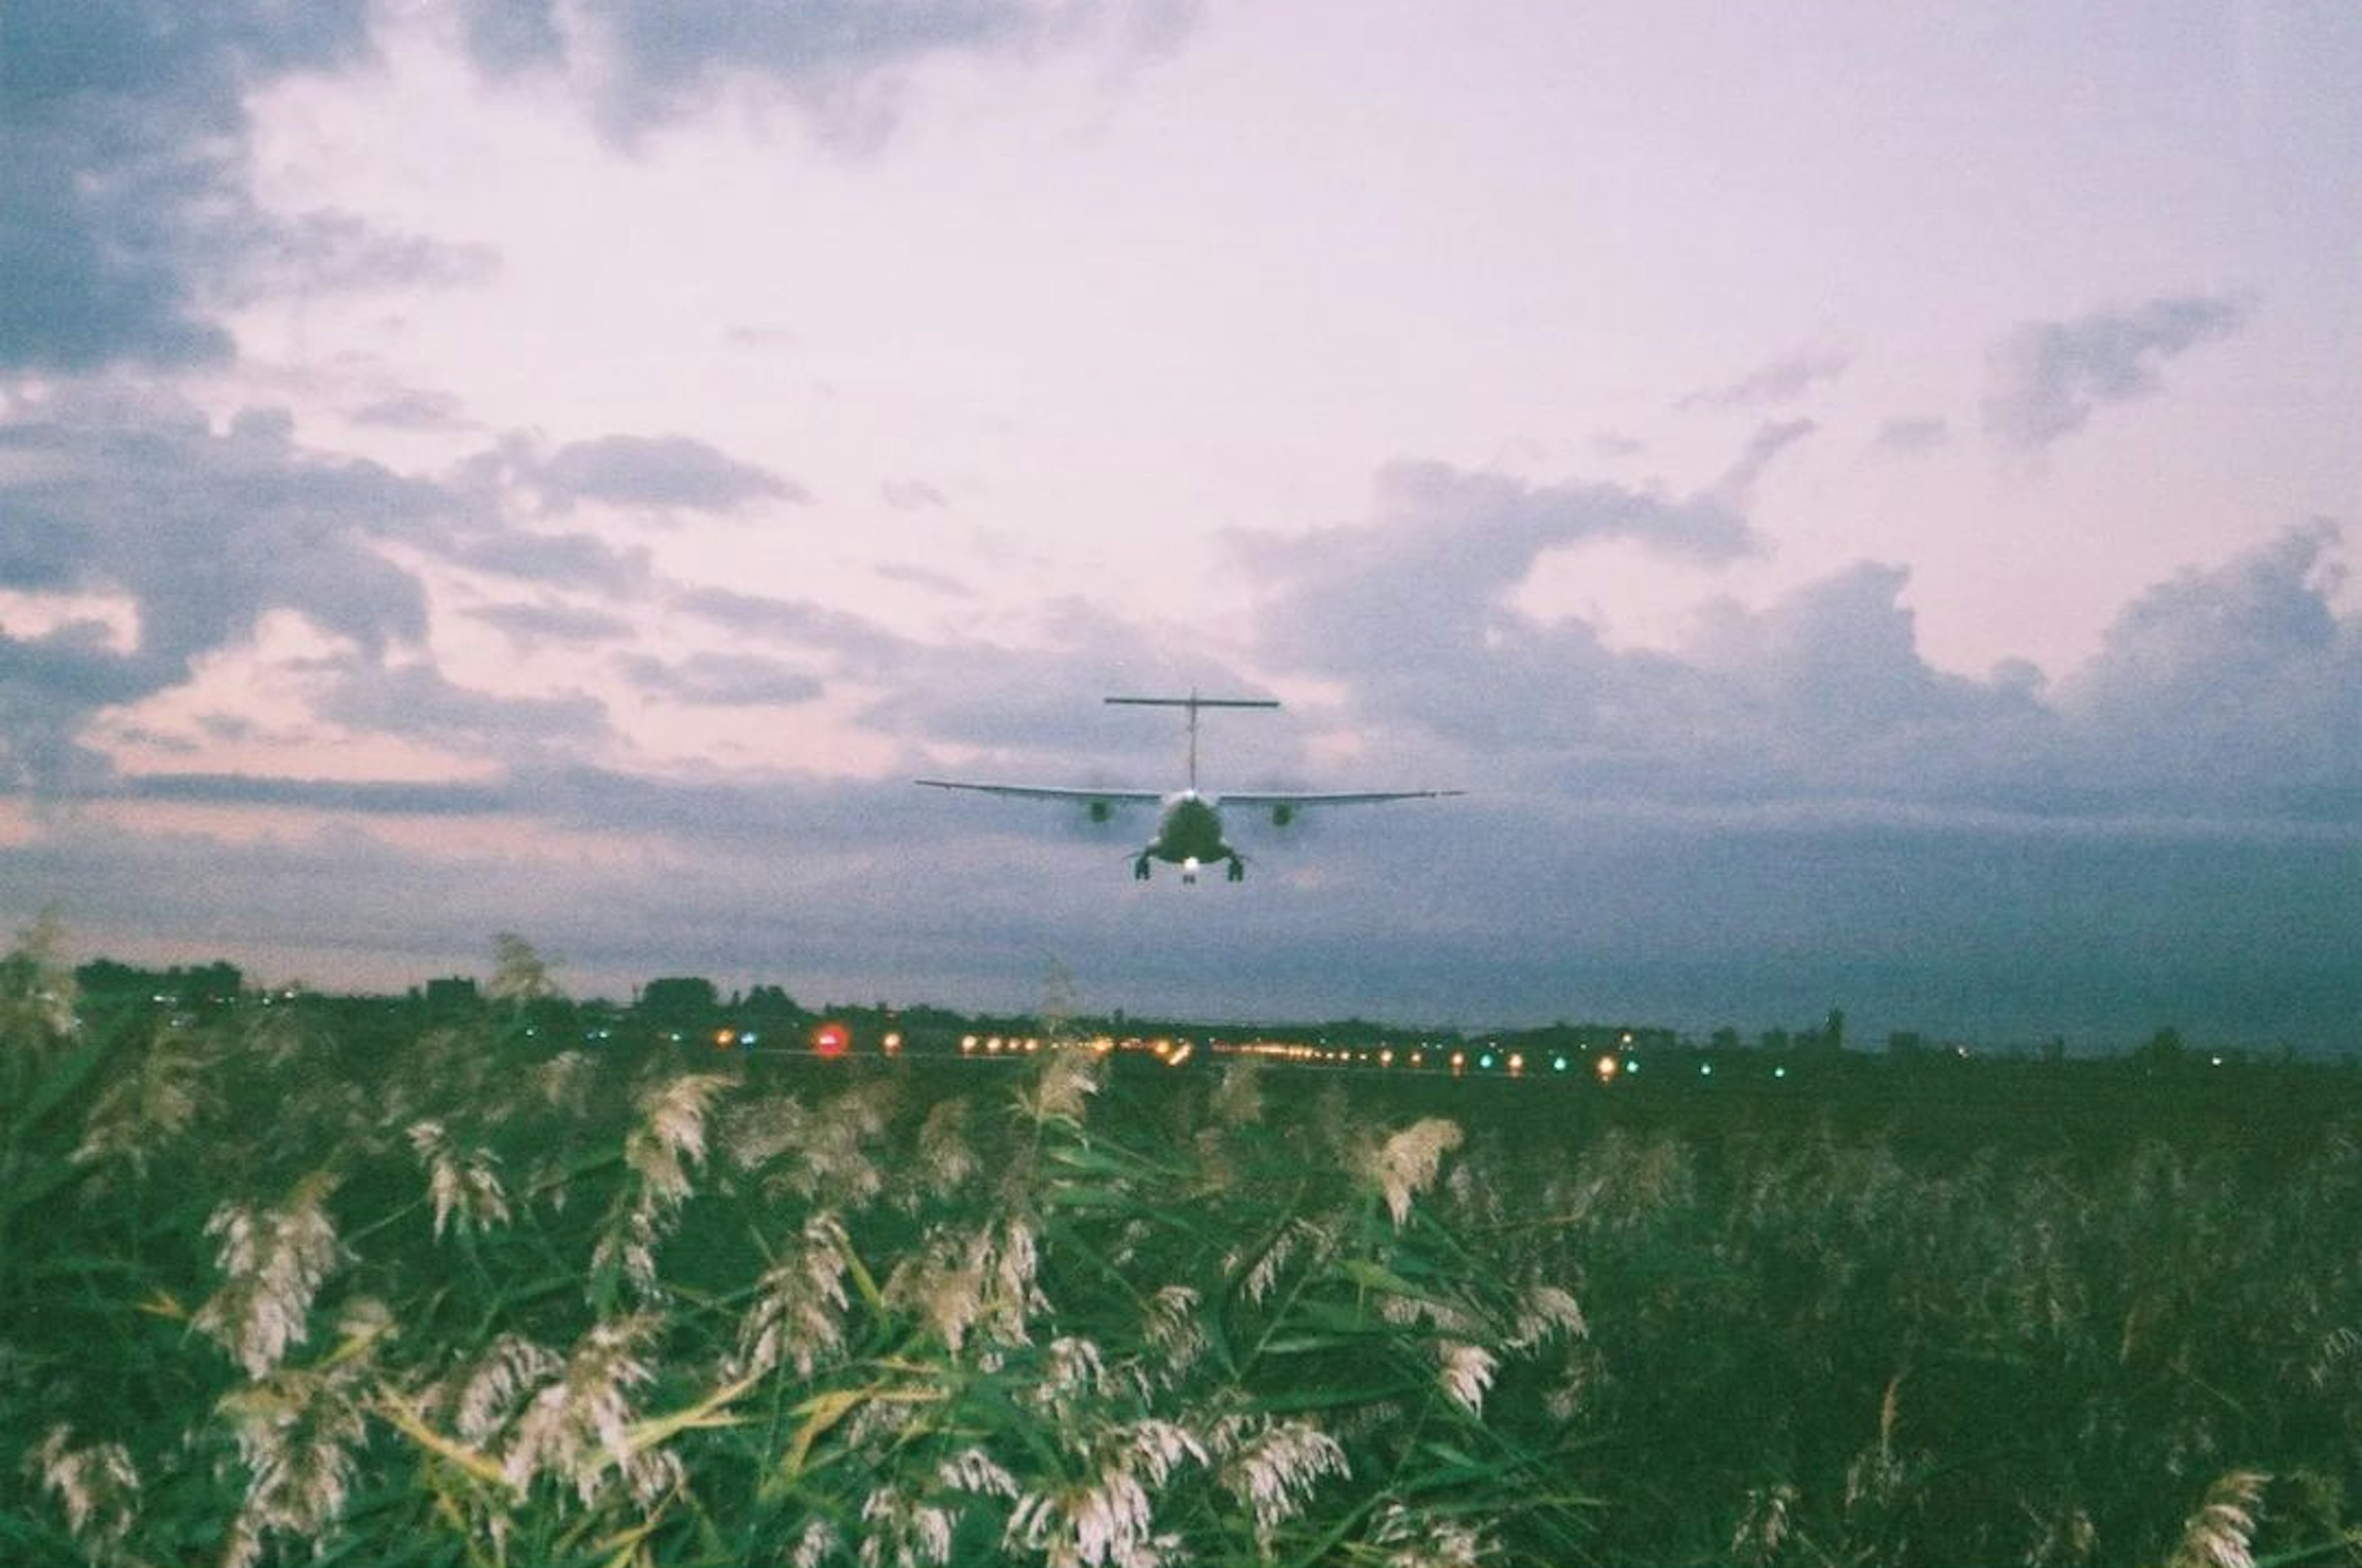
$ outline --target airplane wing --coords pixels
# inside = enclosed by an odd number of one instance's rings
[[[1389,791],[1338,792],[1246,792],[1226,791],[1220,796],[1220,803],[1256,807],[1286,808],[1381,802],[1403,800],[1440,798],[1462,795],[1465,791],[1454,789]]]
[[[1165,797],[1163,791],[1128,789],[1096,789],[1037,786],[925,778],[912,781],[922,786],[974,791],[1008,796],[1110,805],[1161,802]]]

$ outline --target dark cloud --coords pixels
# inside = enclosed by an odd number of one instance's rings
[[[1871,803],[1966,817],[1990,812],[2047,820],[2362,823],[2362,625],[2335,611],[2337,530],[2310,525],[2235,561],[2164,584],[2127,609],[2089,666],[2054,685],[2019,660],[1976,679],[1935,668],[1920,651],[1903,568],[1865,562],[1802,587],[1770,606],[1710,605],[1680,651],[1614,650],[1582,619],[1537,623],[1508,602],[1542,547],[1585,536],[1595,508],[1635,505],[1623,492],[1568,489],[1549,498],[1503,480],[1430,475],[1419,487],[1396,486],[1371,523],[1284,541],[1242,540],[1243,559],[1265,588],[1257,644],[1275,663],[1336,682],[1360,727],[1440,782],[1473,756],[1500,787],[1587,801],[1647,801],[1722,811],[1770,802]],[[1737,532],[1720,536],[1726,551],[1745,536],[1735,512],[1716,508]],[[1619,513],[1652,523],[1664,502]]]
[[[820,138],[854,150],[873,149],[890,135],[898,120],[906,72],[928,61],[954,55],[1022,59],[1049,49],[1094,49],[1122,64],[1162,58],[1177,50],[1198,26],[1204,7],[1193,0],[804,0],[793,6],[746,5],[740,0],[584,0],[561,10],[546,0],[469,0],[464,11],[466,45],[480,70],[496,80],[540,70],[574,68],[591,92],[594,116],[611,137],[627,143],[668,122],[704,111],[734,83],[756,83],[799,105]]]
[[[875,145],[893,122],[892,73],[902,67],[942,53],[1010,50],[1041,35],[1041,13],[1021,0],[816,0],[791,6],[748,6],[734,0],[589,0],[574,13],[603,51],[599,114],[611,130],[625,138],[710,104],[718,86],[735,75],[765,82],[804,103],[824,134],[854,145]]]
[[[1677,401],[1677,408],[1702,408],[1719,410],[1759,407],[1791,401],[1819,382],[1835,380],[1850,368],[1851,356],[1842,351],[1827,348],[1799,349],[1759,366],[1727,384],[1693,391]]]
[[[511,602],[478,606],[468,611],[469,616],[500,631],[521,646],[546,643],[587,644],[617,641],[632,635],[634,628],[631,621],[609,612],[582,606],[546,602]]]
[[[2362,619],[2338,616],[2332,599],[2343,577],[2334,557],[2341,534],[2322,521],[2294,530],[2218,568],[2185,572],[2134,602],[2112,624],[2099,655],[2058,688],[2058,705],[2072,723],[2081,769],[2130,799],[2218,808],[2226,802],[2275,803],[2349,822],[2362,821]]]
[[[325,457],[293,445],[283,413],[249,412],[218,435],[197,414],[172,403],[65,400],[48,414],[0,425],[0,455],[9,459],[0,499],[0,586],[30,591],[126,595],[137,608],[137,643],[126,652],[89,636],[47,648],[12,639],[10,731],[0,738],[19,776],[37,779],[61,758],[57,737],[76,734],[95,708],[130,701],[187,679],[196,658],[250,636],[266,613],[290,610],[373,659],[425,635],[427,606],[422,583],[381,551],[388,542],[425,538],[441,526],[452,501],[441,491],[362,461]]]
[[[554,65],[563,58],[567,41],[556,17],[554,0],[462,0],[461,9],[468,51],[480,68],[496,77],[507,77],[537,66]]]
[[[706,653],[673,662],[647,657],[632,657],[622,661],[621,668],[637,686],[656,696],[690,704],[710,706],[790,706],[810,702],[824,693],[824,683],[808,672],[773,659],[755,656]]]
[[[349,662],[325,684],[316,706],[321,717],[356,729],[415,739],[462,752],[510,760],[542,758],[603,737],[610,732],[604,704],[588,693],[514,697],[457,685],[430,663],[415,662],[392,666]]]
[[[2335,531],[2312,525],[2224,565],[2180,576],[2126,609],[2102,656],[2050,692],[2024,668],[1973,682],[1930,668],[1919,652],[1901,569],[1862,563],[1757,611],[1724,604],[1683,654],[1613,653],[1580,628],[1524,628],[1463,655],[1457,709],[1406,718],[1383,707],[1399,690],[1356,669],[1331,673],[1364,757],[1331,786],[1383,783],[1423,754],[1482,766],[1468,799],[1340,812],[1282,831],[1240,815],[1231,825],[1254,861],[1248,881],[1214,900],[1131,882],[1122,866],[1147,823],[1121,817],[1083,847],[1055,805],[943,797],[897,779],[658,778],[580,767],[513,737],[536,716],[413,671],[376,681],[378,701],[460,728],[508,766],[494,782],[436,787],[164,775],[124,786],[143,798],[331,812],[365,830],[246,845],[57,828],[0,851],[0,887],[72,893],[70,915],[164,934],[209,955],[226,928],[282,955],[320,940],[322,887],[369,917],[370,961],[443,973],[440,955],[513,928],[616,985],[664,972],[781,980],[797,993],[1024,1007],[1049,957],[1076,976],[1091,1006],[1262,1019],[1346,1014],[1477,1024],[1627,1017],[1687,1029],[1797,1027],[1840,1005],[1865,1043],[1900,1028],[2003,1043],[2065,1036],[2075,1048],[2125,1048],[2167,1021],[2210,1042],[2341,1049],[2362,1024],[2362,801],[2356,623],[2334,610]],[[1189,657],[1184,637],[1070,604],[1045,607],[1048,646],[905,644],[872,727],[1021,781],[1161,783],[1179,763],[1170,716],[1100,706],[1109,690],[1257,690],[1242,673]],[[500,855],[396,853],[366,836],[370,819],[443,814],[513,818]],[[1267,732],[1291,745],[1323,714],[1298,709],[1212,726],[1208,763],[1220,789]],[[825,608],[703,591],[703,610],[874,635]],[[646,672],[690,690],[784,672],[688,662]],[[628,858],[527,849],[542,826],[632,845]],[[1487,750],[1420,751],[1421,734],[1467,734],[1469,712],[1502,717]]]
[[[2101,406],[2143,399],[2160,389],[2162,366],[2201,343],[2228,336],[2245,325],[2251,303],[2240,294],[2165,296],[2125,309],[2099,311],[2069,320],[2029,323],[2014,331],[1993,353],[1983,413],[1987,433],[2013,447],[2038,451],[2082,427]]]
[[[380,235],[343,214],[270,215],[255,205],[247,186],[247,98],[277,76],[347,67],[370,54],[366,0],[328,0],[300,6],[246,0],[186,7],[153,0],[13,0],[0,27],[0,367],[78,371],[123,361],[169,367],[227,359],[233,344],[217,319],[220,307],[265,289],[461,282],[483,275],[489,258],[416,238]]]
[[[602,591],[620,599],[646,589],[655,575],[648,552],[641,548],[618,548],[589,532],[553,534],[493,523],[479,525],[446,537],[438,547],[456,565],[548,587]]]
[[[1259,646],[1282,667],[1362,681],[1385,711],[1428,715],[1473,738],[1517,730],[1525,721],[1490,697],[1504,661],[1524,668],[1529,681],[1564,680],[1578,687],[1606,656],[1586,628],[1539,629],[1506,604],[1545,551],[1592,540],[1624,539],[1710,565],[1756,549],[1758,541],[1742,515],[1716,495],[1673,500],[1610,484],[1534,485],[1507,476],[1468,472],[1438,463],[1405,463],[1380,470],[1376,511],[1367,523],[1329,527],[1300,536],[1238,535],[1232,540],[1242,565],[1265,593],[1259,613]]]
[[[26,915],[57,893],[82,944],[104,950],[126,932],[186,957],[226,955],[261,974],[399,986],[486,963],[490,931],[524,930],[581,993],[617,996],[654,974],[706,973],[726,987],[774,979],[802,998],[1030,1008],[1051,960],[1074,976],[1087,1007],[1192,1017],[1312,1020],[1346,1015],[1482,1027],[1573,1019],[1649,1021],[1691,1031],[1812,1024],[1838,1004],[1865,1045],[1900,1028],[2005,1045],[2064,1035],[2074,1049],[2127,1049],[2164,1022],[2204,1042],[2345,1049],[2362,1022],[2362,986],[2350,957],[2362,934],[2362,856],[2352,839],[2257,839],[2147,828],[2058,831],[2047,823],[1759,820],[1475,798],[1341,815],[1318,841],[1262,842],[1247,882],[1212,891],[1131,883],[1120,853],[1065,844],[1021,802],[962,802],[895,781],[657,779],[579,768],[518,776],[484,795],[182,777],[149,786],[162,798],[304,803],[354,817],[348,825],[237,841],[132,832],[95,818],[0,846],[0,887]],[[376,836],[370,820],[514,807],[519,828],[494,848],[448,847],[426,857]],[[631,856],[555,854],[535,845],[535,823],[629,843]],[[334,889],[349,920],[325,919],[321,889]]]
[[[449,781],[319,779],[241,774],[150,773],[125,777],[105,791],[111,797],[131,800],[225,805],[282,807],[361,816],[459,816],[514,814],[523,805],[517,790],[509,785]]]
[[[567,445],[526,471],[550,508],[562,510],[586,501],[634,506],[727,512],[762,499],[800,502],[811,499],[801,485],[763,469],[731,458],[707,444],[687,436],[649,437],[618,435]]]

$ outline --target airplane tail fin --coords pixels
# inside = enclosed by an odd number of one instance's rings
[[[1194,793],[1198,788],[1198,737],[1199,711],[1209,708],[1251,709],[1276,709],[1282,705],[1275,699],[1204,698],[1194,692],[1186,697],[1150,697],[1109,696],[1105,699],[1107,704],[1182,708],[1187,710],[1188,757],[1188,788]]]

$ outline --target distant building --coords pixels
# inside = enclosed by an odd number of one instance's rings
[[[197,966],[154,970],[101,958],[79,966],[73,972],[77,988],[87,999],[108,1000],[138,1000],[185,1009],[234,1004],[239,997],[244,984],[240,968],[221,961]]]
[[[470,1011],[481,1005],[478,980],[469,977],[448,977],[428,980],[424,987],[423,999],[427,1010],[437,1014]]]

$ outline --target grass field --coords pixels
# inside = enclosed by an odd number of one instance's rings
[[[1536,1086],[1154,1066],[1065,1049],[1011,1063],[740,1062],[666,1050],[569,1048],[524,1030],[515,1001],[382,1039],[340,1038],[319,1009],[241,1007],[193,1021],[142,1010],[76,1022],[65,977],[32,950],[0,970],[0,1558],[23,1562],[507,1564],[1377,1563],[2338,1563],[2362,1560],[2348,1500],[2362,1474],[2362,1099],[2345,1070],[2293,1065],[2151,1078],[2091,1068],[1849,1069],[1808,1092]]]

